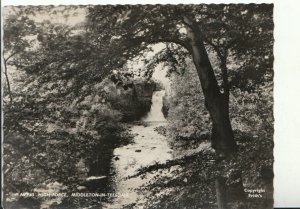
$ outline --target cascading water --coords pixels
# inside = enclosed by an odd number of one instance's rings
[[[163,90],[159,91],[155,91],[153,92],[151,109],[145,117],[141,119],[141,121],[148,122],[162,122],[166,121],[166,120],[162,112],[163,102],[163,97],[165,93],[165,91]]]
[[[145,179],[138,177],[127,179],[126,177],[136,174],[140,168],[155,164],[156,163],[162,163],[172,159],[172,151],[169,146],[166,137],[156,132],[155,127],[166,125],[166,120],[162,112],[163,99],[162,98],[165,92],[164,90],[160,91],[154,91],[152,98],[152,105],[148,114],[140,120],[145,125],[132,125],[130,129],[131,132],[134,136],[133,143],[122,147],[117,148],[113,151],[118,160],[113,160],[113,167],[116,173],[113,180],[115,185],[115,192],[122,195],[117,197],[110,203],[104,206],[104,208],[124,208],[129,205],[134,204],[138,207],[143,208],[142,204],[145,200],[142,194],[140,194],[134,190],[139,188],[156,175],[155,173],[147,174]]]

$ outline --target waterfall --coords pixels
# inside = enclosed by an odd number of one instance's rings
[[[120,194],[124,194],[124,196],[121,195],[114,198],[112,202],[108,202],[102,207],[106,209],[113,208],[125,208],[126,205],[136,204],[136,206],[143,204],[146,199],[146,196],[137,192],[136,189],[143,187],[150,180],[154,180],[158,174],[158,172],[146,174],[146,178],[141,178],[140,176],[127,179],[127,177],[136,174],[140,168],[143,168],[158,163],[162,164],[172,159],[172,150],[169,146],[166,136],[160,134],[154,129],[157,127],[166,125],[167,121],[162,113],[163,97],[166,91],[157,91],[153,92],[151,109],[146,116],[141,119],[146,124],[132,124],[130,131],[134,137],[133,138],[133,142],[124,146],[119,147],[114,150],[114,155],[118,159],[112,161],[112,166],[115,173],[113,180],[115,193]]]
[[[150,111],[148,112],[146,116],[141,119],[142,121],[147,122],[162,122],[166,121],[166,120],[162,112],[163,102],[163,97],[165,93],[165,91],[163,90],[159,91],[154,91],[152,97],[152,103]]]

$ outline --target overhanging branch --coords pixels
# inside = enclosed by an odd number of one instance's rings
[[[183,47],[188,51],[191,52],[192,48],[191,50],[191,47],[186,41],[178,39],[172,38],[159,38],[152,41],[147,42],[150,44],[151,44],[163,42],[168,43],[174,43],[179,45]]]
[[[4,58],[4,62],[6,62],[6,64],[8,60],[12,57],[20,52],[21,51],[17,51],[13,53],[6,58]]]

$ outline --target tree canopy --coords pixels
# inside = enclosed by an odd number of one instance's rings
[[[232,4],[228,5],[222,4],[217,5],[197,5],[165,6],[161,5],[133,6],[128,5],[110,6],[96,6],[89,9],[88,22],[89,29],[100,45],[110,42],[111,48],[117,48],[119,53],[114,56],[128,59],[137,56],[151,44],[162,42],[176,44],[187,51],[191,50],[188,44],[188,39],[185,26],[187,24],[184,18],[190,18],[199,28],[207,48],[216,53],[219,59],[219,63],[225,62],[232,65],[233,70],[246,71],[244,77],[252,76],[254,82],[262,78],[266,71],[272,73],[273,57],[272,51],[273,39],[273,23],[272,18],[273,6],[265,4],[260,5],[252,4]],[[233,77],[237,75],[234,71],[230,73]],[[236,78],[232,83],[238,86]],[[215,66],[215,70],[220,69],[220,66]],[[245,83],[241,80],[240,84]]]

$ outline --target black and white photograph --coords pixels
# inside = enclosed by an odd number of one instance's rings
[[[274,47],[274,4],[269,3],[233,4],[169,4],[53,5],[5,5],[2,10],[3,26],[2,110],[3,114],[3,208],[8,209],[195,209],[272,209],[274,201],[274,168],[274,113],[273,109]]]

